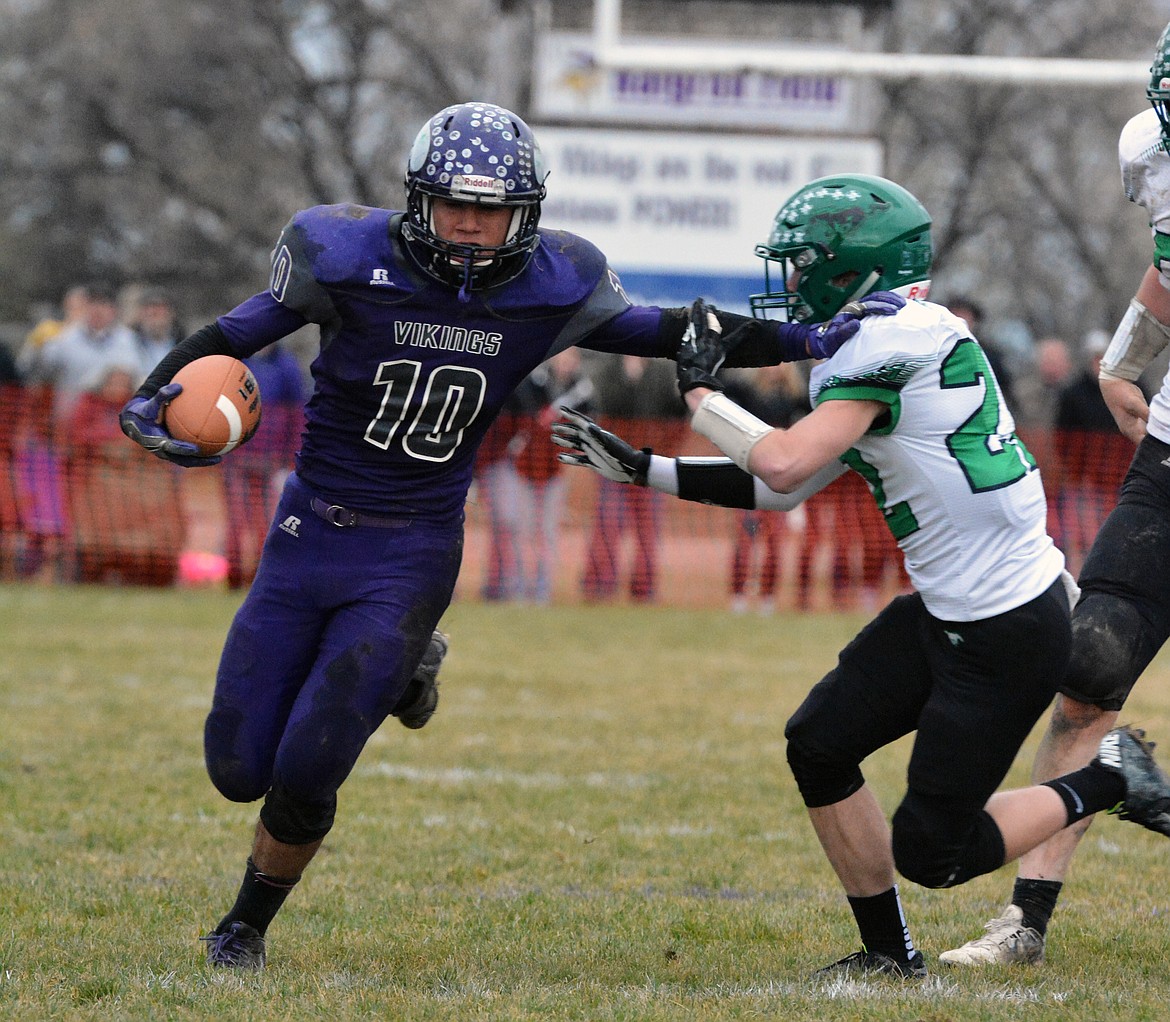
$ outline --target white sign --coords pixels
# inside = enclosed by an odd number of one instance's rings
[[[653,301],[681,289],[691,291],[685,303],[700,293],[715,298],[712,290],[693,291],[696,281],[724,278],[721,293],[746,306],[746,293],[762,281],[763,263],[753,254],[756,245],[767,240],[776,213],[786,198],[812,179],[834,173],[881,174],[883,152],[880,143],[872,139],[794,138],[533,126],[550,172],[541,225],[573,231],[597,245],[606,255],[635,301]]]
[[[831,74],[778,74],[745,68],[725,72],[690,71],[681,57],[678,70],[600,69],[593,60],[593,42],[590,34],[544,33],[537,42],[533,92],[535,117],[552,120],[761,129],[781,128],[798,131],[848,131],[854,122],[853,112],[856,83],[846,76]],[[647,39],[642,43],[669,51],[669,40]]]

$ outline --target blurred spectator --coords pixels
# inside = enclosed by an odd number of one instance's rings
[[[489,536],[485,576],[480,597],[488,601],[527,599],[545,603],[551,598],[560,523],[568,487],[555,456],[558,450],[551,442],[549,427],[562,403],[587,412],[594,384],[581,370],[580,351],[570,348],[540,366],[522,382],[505,404],[504,411],[489,431],[477,457],[477,486],[488,513]]]
[[[38,321],[25,339],[24,346],[30,349],[37,349],[47,340],[58,335],[61,331],[82,321],[88,301],[87,288],[83,285],[76,285],[69,288],[62,297],[60,317],[49,316]]]
[[[978,332],[981,328],[984,321],[984,312],[981,304],[966,296],[959,295],[943,303],[950,312],[966,322],[973,336],[978,337]]]
[[[732,612],[743,613],[748,610],[756,557],[758,552],[758,580],[754,588],[758,599],[757,609],[762,615],[774,609],[781,565],[781,546],[791,523],[798,531],[804,524],[804,509],[800,507],[791,512],[767,511],[735,511],[735,527],[730,576]],[[728,378],[726,393],[732,400],[770,425],[788,427],[810,410],[807,382],[796,363],[781,363],[777,365],[744,371]]]
[[[1017,380],[1013,410],[1017,427],[1024,429],[1048,430],[1055,426],[1062,392],[1072,379],[1075,370],[1073,354],[1067,341],[1058,337],[1046,337],[1036,343],[1034,353],[1034,371]]]
[[[99,391],[111,370],[124,368],[137,378],[139,371],[137,345],[132,331],[118,321],[118,308],[113,290],[105,285],[92,285],[86,288],[87,299],[80,319],[63,327],[60,332],[35,345],[26,342],[18,359],[18,366],[27,384],[37,384],[51,387],[53,391],[53,416],[58,423],[66,422],[81,394]]]
[[[520,426],[520,417],[515,401],[509,399],[496,419],[488,429],[477,453],[475,471],[477,500],[485,506],[488,523],[488,547],[485,573],[480,594],[482,599],[489,602],[513,599],[520,558],[518,528],[515,511],[519,486],[518,473],[509,453],[510,444]]]
[[[103,426],[90,418],[109,410],[86,405],[76,417],[82,395],[100,395],[121,372],[136,381],[140,375],[135,342],[130,329],[118,322],[118,310],[113,289],[99,283],[69,293],[80,312],[76,321],[66,321],[55,334],[46,324],[39,324],[19,352],[17,363],[27,389],[25,426],[17,441],[14,461],[27,547],[20,570],[26,575],[64,580],[74,577],[74,567],[67,541],[71,528],[66,489],[66,460],[77,429],[85,433]],[[116,428],[117,410],[113,414]]]
[[[515,537],[514,577],[501,579],[502,596],[544,604],[550,602],[556,571],[559,536],[568,485],[556,456],[559,449],[551,441],[550,428],[561,404],[589,414],[594,384],[581,368],[581,350],[574,347],[556,354],[527,377],[513,395],[517,426],[508,444],[507,459],[514,467],[513,482],[515,489],[508,504],[513,514],[510,535]]]
[[[0,343],[0,578],[11,579],[18,575],[23,539],[15,471],[16,459],[15,455],[17,434],[24,417],[24,395],[19,386],[19,378],[15,358],[7,344]]]
[[[660,533],[660,493],[652,488],[625,485],[599,478],[594,517],[587,544],[586,563],[581,584],[586,601],[611,599],[619,590],[623,539],[629,533],[633,544],[627,583],[632,600],[649,603],[656,595]],[[660,454],[675,449],[682,429],[684,408],[678,394],[673,362],[626,355],[603,355],[588,368],[593,381],[598,423],[622,435],[639,435]]]
[[[118,423],[118,413],[139,384],[137,368],[113,366],[94,389],[79,394],[62,435],[68,438],[61,448],[66,460],[66,489],[77,580],[84,582],[166,586],[175,582],[179,556],[184,543],[185,523],[177,473],[171,467],[128,451]]]
[[[981,304],[969,296],[958,295],[943,303],[950,312],[965,321],[973,337],[980,342],[1005,400],[1012,409],[1016,407],[1013,375],[1007,363],[1004,352],[992,336],[987,334],[984,310]]]
[[[0,387],[19,383],[21,378],[17,365],[15,356],[7,344],[0,342]]]
[[[255,376],[261,397],[262,414],[260,427],[250,441],[226,455],[220,465],[226,504],[225,527],[225,550],[228,587],[241,588],[251,583],[280,491],[292,466],[299,445],[306,391],[304,377],[299,360],[278,341],[245,361]]]
[[[15,570],[20,577],[46,581],[71,581],[73,577],[71,553],[67,543],[69,527],[65,495],[65,472],[60,455],[49,435],[50,424],[42,403],[35,401],[36,391],[22,393],[15,416],[19,420],[18,430],[11,439],[11,479],[13,494],[12,514],[4,517],[11,519],[18,534],[13,549]]]
[[[1012,411],[1020,435],[1044,473],[1045,493],[1048,506],[1048,529],[1057,545],[1063,550],[1069,549],[1063,531],[1066,524],[1064,511],[1065,455],[1061,440],[1055,432],[1062,393],[1074,376],[1076,369],[1072,347],[1061,337],[1047,337],[1036,342],[1034,350],[1034,368],[1018,380],[1016,398]]]
[[[1098,380],[1101,360],[1110,342],[1110,337],[1105,331],[1096,330],[1090,332],[1085,338],[1082,350],[1081,369],[1062,390],[1059,396],[1055,425],[1062,430],[1100,431],[1117,432],[1117,425],[1102,396]]]
[[[143,291],[136,304],[136,309],[131,318],[131,326],[137,346],[140,368],[140,380],[145,378],[149,373],[186,333],[177,322],[175,307],[169,294],[160,289],[151,288]]]
[[[1056,449],[1061,467],[1055,501],[1056,529],[1050,529],[1054,539],[1064,552],[1071,571],[1078,575],[1083,560],[1104,520],[1117,498],[1117,480],[1109,473],[1102,471],[1103,466],[1126,463],[1132,449],[1120,433],[1100,390],[1098,376],[1102,358],[1111,338],[1105,331],[1092,331],[1086,337],[1082,346],[1080,370],[1060,393],[1055,424],[1057,428]]]

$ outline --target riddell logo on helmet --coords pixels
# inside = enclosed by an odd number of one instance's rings
[[[930,288],[930,282],[920,282],[908,286],[904,296],[908,300],[926,300],[928,296]]]
[[[453,192],[467,192],[482,195],[490,195],[503,198],[505,191],[505,186],[502,180],[486,176],[474,175],[455,175],[452,179],[451,188]]]

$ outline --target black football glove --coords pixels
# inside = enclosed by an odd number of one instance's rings
[[[722,328],[715,313],[715,307],[698,298],[692,303],[689,324],[682,338],[676,355],[678,384],[681,395],[696,387],[704,387],[714,390],[724,390],[724,385],[715,375],[723,364],[728,354],[722,335]]]
[[[558,461],[570,465],[589,467],[604,477],[616,482],[645,485],[652,453],[650,449],[637,450],[613,433],[603,429],[587,416],[563,405],[559,412],[570,421],[552,423],[552,441],[570,452],[558,454]]]

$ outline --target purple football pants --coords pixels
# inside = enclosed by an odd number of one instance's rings
[[[462,516],[440,523],[420,519],[404,520],[400,528],[339,527],[320,518],[309,505],[313,495],[293,474],[287,482],[265,544],[257,575],[229,630],[219,666],[213,702],[205,727],[205,759],[212,782],[226,798],[242,803],[259,799],[276,784],[292,799],[318,805],[331,800],[352,769],[366,741],[395,708],[453,594],[461,562],[463,538]]]

